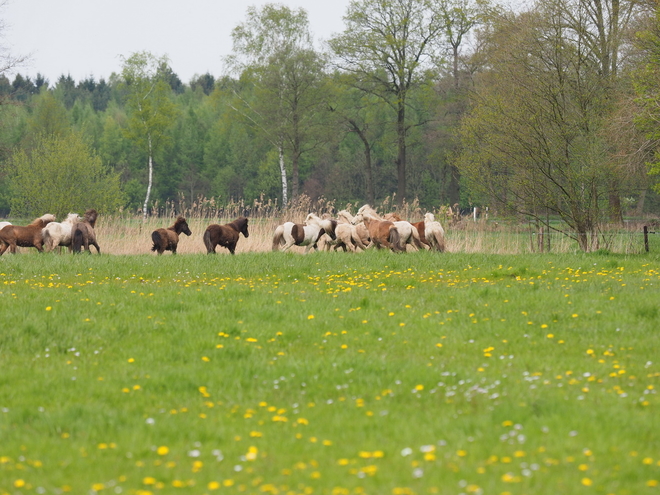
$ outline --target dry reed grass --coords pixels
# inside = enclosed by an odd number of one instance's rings
[[[177,203],[169,202],[162,207],[156,206],[144,222],[140,215],[124,212],[114,215],[99,217],[96,230],[102,253],[120,255],[150,254],[152,245],[151,234],[155,229],[172,225],[177,215],[181,214],[186,217],[192,233],[190,237],[182,235],[177,250],[179,254],[207,253],[203,242],[203,235],[208,225],[215,223],[224,224],[244,215],[249,218],[249,238],[239,237],[236,254],[252,252],[267,252],[271,250],[273,233],[276,227],[286,221],[302,223],[309,212],[332,214],[343,208],[355,213],[361,204],[336,205],[334,201],[322,198],[314,201],[304,195],[284,208],[279,207],[276,201],[255,200],[251,205],[240,201],[220,206],[212,199],[202,198],[188,206],[181,200]],[[542,251],[537,232],[530,224],[519,219],[483,218],[475,221],[470,217],[459,217],[446,206],[432,212],[445,228],[447,253],[521,254],[547,251],[548,235],[550,239],[550,253],[578,252],[577,242],[559,232],[545,233]],[[642,232],[643,224],[629,224],[624,228],[603,226],[599,241],[595,247],[619,253],[634,254],[644,252]],[[423,220],[425,211],[415,202],[405,204],[403,208],[396,208],[394,198],[388,198],[375,207],[382,213],[396,211],[399,216],[412,222]],[[660,250],[660,240],[652,236],[652,251]],[[219,254],[228,254],[228,250],[219,246],[216,250]],[[303,252],[304,248],[293,247],[292,252]]]

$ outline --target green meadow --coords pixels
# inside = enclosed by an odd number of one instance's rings
[[[571,254],[553,255],[478,255],[420,252],[401,255],[372,251],[353,256],[341,253],[248,253],[236,255],[78,256],[27,253],[0,258],[0,494],[237,494],[529,494],[655,494],[660,490],[660,258],[656,255]]]

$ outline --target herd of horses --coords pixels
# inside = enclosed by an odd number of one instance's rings
[[[302,224],[286,222],[275,229],[271,250],[284,252],[295,246],[304,246],[306,254],[311,249],[318,250],[321,239],[325,240],[323,248],[353,252],[363,251],[371,247],[378,249],[388,249],[394,252],[406,252],[409,245],[418,250],[427,249],[441,252],[445,251],[444,229],[431,212],[426,213],[422,221],[411,223],[402,219],[395,213],[380,215],[367,204],[360,208],[355,216],[345,210],[340,211],[335,219],[327,214],[320,216],[310,212]],[[90,252],[90,244],[100,253],[94,229],[98,216],[97,210],[88,209],[83,217],[71,212],[63,222],[57,223],[53,214],[45,214],[26,226],[15,226],[7,222],[0,222],[0,256],[8,249],[15,254],[18,247],[34,247],[40,252],[49,252],[59,246],[68,247],[72,253]],[[248,218],[243,216],[225,225],[213,224],[208,226],[202,238],[208,254],[215,254],[217,246],[226,247],[233,256],[240,234],[248,238]],[[150,236],[153,244],[151,250],[161,256],[166,250],[175,255],[181,234],[192,235],[186,219],[180,215],[171,227],[155,229]]]
[[[18,247],[35,247],[39,252],[51,251],[58,246],[67,246],[73,253],[80,253],[83,249],[90,253],[90,245],[94,246],[100,255],[100,248],[97,242],[94,229],[98,215],[97,210],[89,209],[82,218],[77,214],[71,214],[61,223],[55,222],[55,216],[51,214],[46,214],[36,219],[27,226],[16,226],[6,222],[0,222],[0,255],[4,254],[8,249],[15,254]]]

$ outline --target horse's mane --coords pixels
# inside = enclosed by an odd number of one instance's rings
[[[47,224],[47,223],[54,222],[56,218],[54,215],[50,214],[45,214],[40,217],[36,219],[30,224],[28,225],[33,226]]]
[[[175,229],[178,226],[184,223],[187,223],[185,218],[184,217],[180,215],[181,216],[178,216],[175,222],[172,227],[173,228]]]
[[[241,230],[243,226],[248,223],[248,218],[243,216],[241,216],[229,224],[231,224],[237,227],[237,230]]]

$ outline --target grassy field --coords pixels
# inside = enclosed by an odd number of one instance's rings
[[[658,343],[660,266],[658,254],[631,256],[603,254],[495,255],[418,252],[401,255],[372,251],[352,256],[339,253],[244,253],[236,255],[84,256],[22,254],[0,258],[0,494],[55,493],[199,494],[228,493],[303,494],[653,494],[660,490],[660,352]]]

